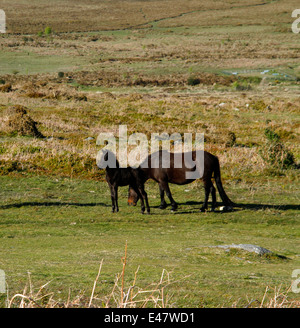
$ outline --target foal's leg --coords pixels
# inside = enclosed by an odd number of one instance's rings
[[[143,215],[145,211],[144,198],[143,196],[139,190],[139,189],[136,185],[132,185],[132,187],[137,194],[141,202],[141,212]],[[148,212],[148,207],[147,210]],[[148,203],[148,200],[147,201]]]
[[[209,196],[211,189],[212,183],[210,179],[208,180],[204,180],[205,195],[205,199],[203,204],[201,208],[200,209],[201,212],[204,212],[208,207],[208,202]]]
[[[160,188],[162,188],[166,193],[166,194],[168,197],[171,203],[172,209],[172,211],[175,211],[176,210],[178,206],[174,199],[173,199],[169,186],[167,182],[161,182],[160,184]]]
[[[145,191],[143,186],[142,185],[139,189],[140,192],[142,196],[142,199],[144,199],[146,203],[147,213],[150,214],[150,209],[147,195],[146,191]]]
[[[161,197],[161,203],[159,207],[161,209],[165,209],[167,206],[167,204],[164,198],[164,191],[161,187],[161,185],[159,185],[160,199]]]

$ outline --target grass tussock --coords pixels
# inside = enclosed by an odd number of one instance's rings
[[[6,83],[8,84],[0,85],[0,92],[11,92],[12,90],[12,85],[10,83]]]
[[[38,130],[37,126],[37,122],[36,122],[28,115],[26,107],[18,105],[16,105],[9,109],[8,114],[8,116],[6,122],[5,130],[9,133],[14,135],[14,134],[22,136],[29,136],[38,138],[42,138],[44,137],[42,133]]]

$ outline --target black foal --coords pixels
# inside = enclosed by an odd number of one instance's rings
[[[142,169],[138,168],[133,168],[129,167],[125,168],[120,168],[119,163],[116,158],[115,160],[116,168],[112,168],[106,165],[106,180],[110,188],[111,193],[112,207],[112,212],[119,212],[118,201],[118,186],[125,186],[129,185],[136,192],[139,197],[141,201],[141,211],[144,215],[145,209],[144,200],[146,203],[147,211],[148,215],[150,213],[150,209],[148,201],[147,194],[144,189],[144,185],[146,180],[145,175]],[[104,156],[104,160],[107,161],[108,159],[108,151]]]

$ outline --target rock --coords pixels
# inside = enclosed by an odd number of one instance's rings
[[[250,244],[230,244],[232,245],[227,245],[209,246],[212,247],[227,249],[231,249],[232,248],[237,249],[241,249],[249,252],[253,252],[259,255],[270,254],[272,254],[273,253],[269,250],[259,246]]]

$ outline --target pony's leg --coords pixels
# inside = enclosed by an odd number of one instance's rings
[[[212,204],[211,211],[215,212],[213,211],[215,211],[216,203],[216,190],[212,182],[211,185],[211,191],[210,189],[212,196]]]
[[[110,185],[111,196],[112,206],[112,212],[116,211],[115,210],[115,191],[113,187],[113,186]]]
[[[161,188],[165,191],[167,196],[169,199],[171,203],[172,209],[172,211],[175,211],[176,210],[178,206],[174,199],[173,199],[169,186],[167,182],[161,182],[160,184],[160,188]]]
[[[159,207],[161,209],[165,209],[167,206],[167,204],[164,198],[164,191],[159,184],[159,189],[161,201],[161,203]]]
[[[115,186],[114,189],[114,197],[115,195],[114,199],[115,197],[116,212],[119,212],[118,201],[118,186]]]
[[[205,199],[203,204],[201,208],[200,209],[201,212],[204,212],[208,207],[208,202],[209,196],[211,189],[212,184],[211,180],[204,180],[205,195]]]

